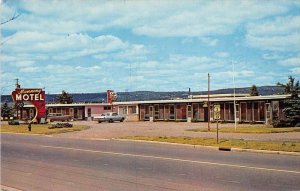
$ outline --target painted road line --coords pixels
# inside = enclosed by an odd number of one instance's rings
[[[95,150],[83,149],[67,147],[60,147],[43,145],[40,147],[47,148],[57,149],[66,150],[79,151],[83,152],[87,152],[96,153],[113,155],[122,156],[135,157],[152,159],[165,160],[181,162],[184,162],[197,164],[216,165],[221,166],[238,168],[245,169],[249,169],[266,171],[279,172],[285,173],[300,174],[300,171],[295,171],[279,169],[268,168],[251,166],[239,165],[230,164],[222,163],[211,162],[205,161],[199,161],[183,159],[175,158],[163,157],[147,155],[142,155],[123,153],[113,152],[101,151]]]

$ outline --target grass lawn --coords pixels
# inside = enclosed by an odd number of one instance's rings
[[[300,127],[279,128],[274,128],[270,126],[264,125],[244,125],[241,127],[237,127],[235,131],[234,124],[233,127],[222,127],[222,124],[219,124],[219,132],[224,133],[248,133],[252,134],[267,133],[277,133],[296,132],[300,132]],[[201,132],[208,132],[208,129],[206,128],[198,128],[194,129],[190,129],[186,131]],[[213,124],[213,126],[210,131],[211,132],[215,132],[217,131],[216,126],[216,124]]]
[[[32,126],[31,131],[28,131],[28,125],[5,125],[1,124],[1,132],[19,133],[30,134],[45,134],[47,135],[52,134],[63,133],[67,132],[78,131],[83,130],[89,128],[88,126],[82,126],[76,125],[70,128],[62,128],[48,129],[48,127],[52,125],[48,124],[32,124]]]
[[[193,145],[214,146],[218,147],[235,148],[247,149],[264,150],[277,151],[296,152],[300,152],[300,142],[275,142],[269,141],[271,142],[263,141],[249,141],[241,139],[220,139],[218,145],[216,139],[212,138],[199,138],[177,137],[152,137],[140,136],[136,136],[134,137],[124,137],[124,139],[138,140],[153,141],[164,142],[173,143],[188,144]]]

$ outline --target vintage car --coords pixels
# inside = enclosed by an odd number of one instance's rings
[[[66,121],[70,121],[72,120],[72,116],[70,115],[64,115],[61,113],[49,113],[47,117],[48,120],[50,120],[50,122],[57,121],[62,121],[62,122]]]
[[[113,123],[111,122],[118,121],[123,122],[125,118],[124,116],[117,114],[119,113],[113,112],[107,112],[102,114],[101,115],[101,116],[95,118],[98,122],[99,123],[104,122],[108,122]]]

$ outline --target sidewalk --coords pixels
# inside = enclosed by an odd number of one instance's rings
[[[53,135],[59,137],[77,138],[92,139],[105,139],[120,138],[128,136],[157,136],[190,137],[213,138],[217,137],[215,132],[197,132],[187,131],[188,129],[203,128],[207,128],[207,123],[197,123],[175,122],[125,122],[121,123],[117,122],[113,123],[102,123],[100,124],[95,121],[77,121],[73,124],[82,125],[86,125],[92,128],[83,131],[75,132]],[[234,139],[254,140],[261,141],[291,141],[300,142],[300,132],[292,132],[288,133],[279,133],[257,134],[235,133],[219,133],[219,138]],[[226,124],[220,124],[219,128],[229,127],[234,125],[231,122]],[[244,126],[244,124],[238,124],[237,128]],[[211,124],[211,127],[214,128],[217,124]]]

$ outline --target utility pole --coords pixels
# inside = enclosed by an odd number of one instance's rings
[[[208,104],[207,102],[208,110],[208,131],[210,131],[210,75],[208,72]]]
[[[235,125],[234,123],[235,130],[235,132],[237,128],[237,124],[236,117],[237,117],[236,114],[237,110],[236,112],[236,98],[235,83],[235,68],[234,63],[232,60],[233,74],[233,79],[234,93],[233,91],[234,95],[234,121]]]

